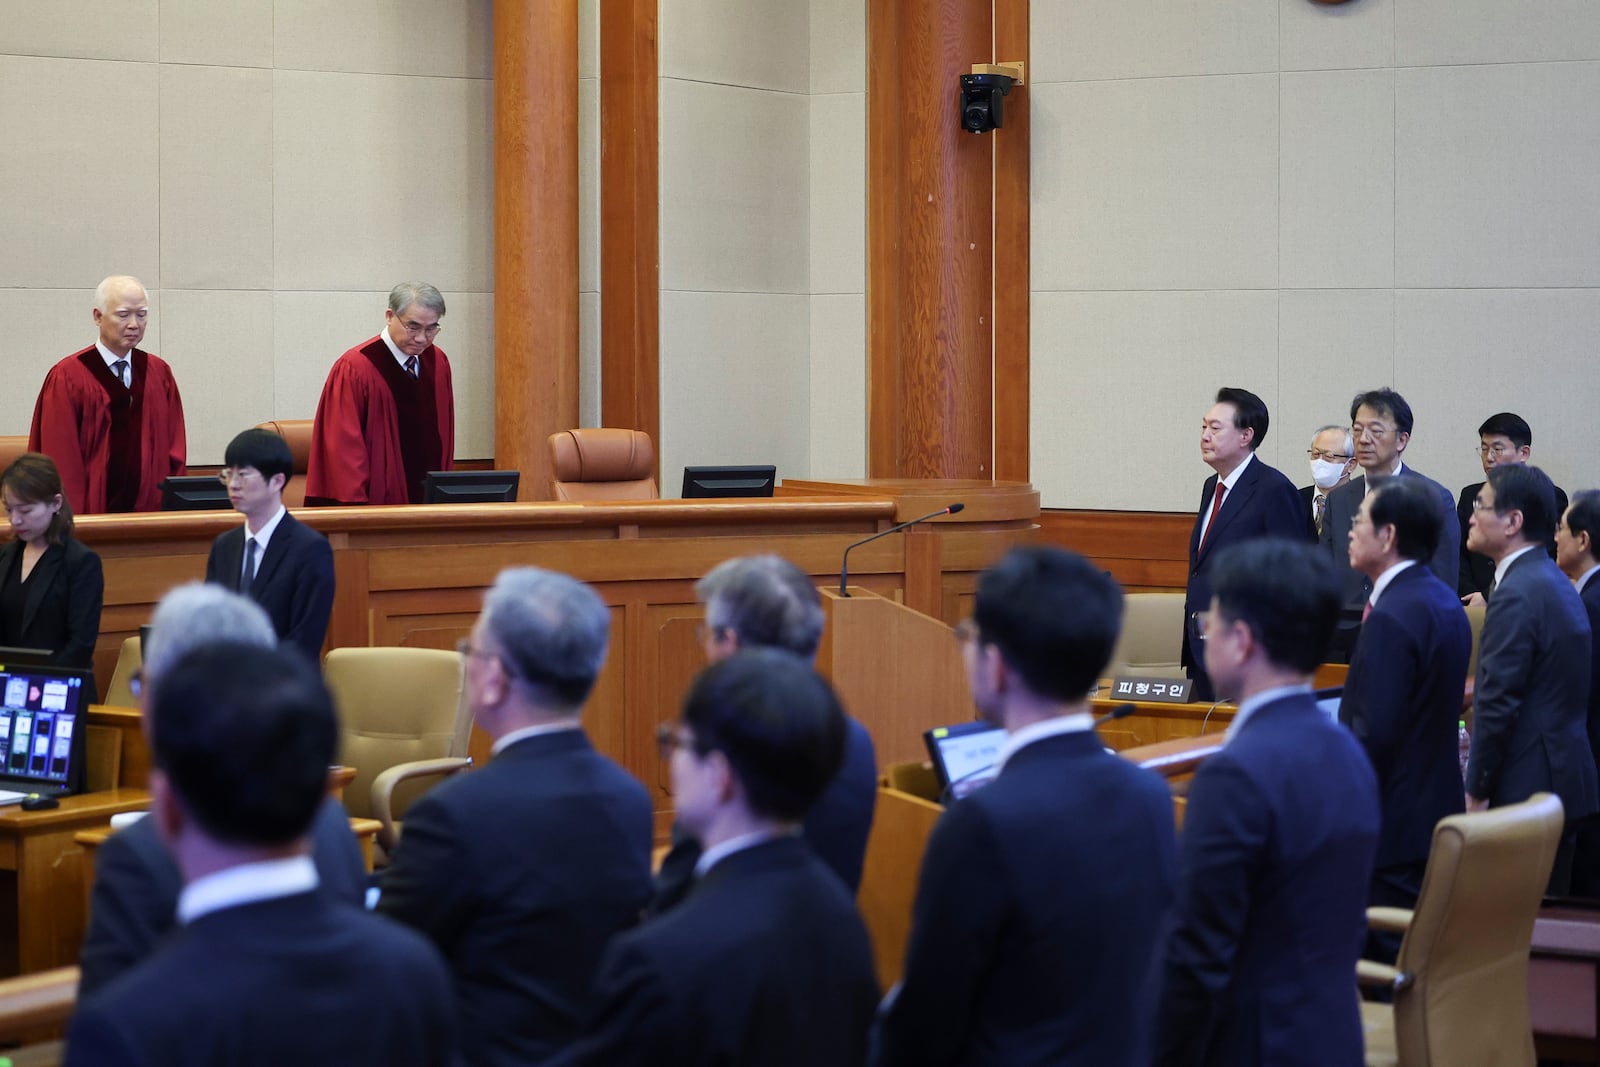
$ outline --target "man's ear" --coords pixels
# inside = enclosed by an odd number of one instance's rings
[[[187,827],[188,819],[177,796],[164,772],[158,768],[153,768],[149,775],[149,788],[151,795],[151,812],[148,818],[155,819],[159,835],[169,846],[181,836]]]

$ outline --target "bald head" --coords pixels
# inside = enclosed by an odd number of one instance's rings
[[[101,344],[116,355],[125,356],[143,339],[148,315],[148,300],[146,291],[138,279],[130,276],[109,276],[96,287],[93,317],[99,329]]]

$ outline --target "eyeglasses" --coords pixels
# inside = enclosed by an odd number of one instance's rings
[[[1352,424],[1351,433],[1354,438],[1359,439],[1363,437],[1369,437],[1376,442],[1396,432],[1394,429],[1378,424]]]
[[[247,483],[252,477],[261,478],[260,472],[251,466],[244,468],[226,468],[220,471],[217,476],[220,483],[226,487],[231,486],[236,478],[242,486]]]
[[[693,753],[698,753],[694,737],[686,731],[680,730],[672,723],[664,722],[657,725],[655,734],[659,755],[662,760],[669,760],[674,752],[680,749]]]
[[[131,694],[136,698],[141,696],[143,685],[143,671],[141,667],[134,670],[128,680]]]
[[[964,645],[978,641],[981,635],[975,620],[969,617],[958,623],[954,628],[954,636],[959,644]]]
[[[443,329],[441,322],[425,326],[402,319],[400,323],[402,327],[409,336],[421,336],[432,339]]]
[[[1490,457],[1499,458],[1512,453],[1517,450],[1513,447],[1501,442],[1497,442],[1491,445],[1482,445],[1476,450],[1480,457]]]
[[[1314,460],[1321,460],[1344,463],[1348,461],[1352,457],[1348,454],[1333,452],[1313,448],[1307,450],[1307,454]]]
[[[1473,501],[1472,506],[1474,512],[1489,510],[1494,510],[1494,502],[1486,501],[1480,497],[1476,497]]]
[[[1196,611],[1189,618],[1190,637],[1200,641],[1206,640],[1212,625],[1211,613],[1206,611]]]
[[[508,674],[512,673],[501,656],[497,653],[477,648],[472,645],[470,637],[463,637],[456,643],[456,651],[463,660],[473,658],[487,659],[497,661]]]

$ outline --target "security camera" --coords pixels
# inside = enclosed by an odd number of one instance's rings
[[[961,91],[961,123],[964,130],[979,134],[985,133],[1003,126],[1003,98],[1008,94],[1016,80],[1008,75],[992,73],[974,73],[960,75]]]

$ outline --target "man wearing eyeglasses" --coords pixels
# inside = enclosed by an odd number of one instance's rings
[[[1440,502],[1442,526],[1438,547],[1427,564],[1442,581],[1453,589],[1459,576],[1460,532],[1452,495],[1446,488],[1403,464],[1401,456],[1408,444],[1414,423],[1411,408],[1402,395],[1391,389],[1383,388],[1358,394],[1351,403],[1351,433],[1362,474],[1329,494],[1327,513],[1319,542],[1334,564],[1342,584],[1340,619],[1329,654],[1334,661],[1349,662],[1372,586],[1372,580],[1351,565],[1348,552],[1350,532],[1369,486],[1391,476],[1417,477],[1433,487]]]
[[[1347,426],[1335,424],[1321,426],[1315,433],[1308,454],[1313,480],[1312,484],[1300,489],[1303,513],[1307,515],[1312,538],[1318,537],[1325,520],[1327,497],[1332,490],[1348,483],[1357,467],[1353,439]]]
[[[1532,432],[1528,423],[1515,413],[1503,412],[1490,416],[1478,429],[1480,443],[1478,453],[1485,475],[1496,466],[1508,464],[1527,464],[1531,459]],[[1456,507],[1461,534],[1461,556],[1457,593],[1466,604],[1483,603],[1493,581],[1494,563],[1488,556],[1467,549],[1467,539],[1474,502],[1485,483],[1481,481],[1462,488]],[[1564,513],[1568,502],[1566,494],[1558,487],[1554,487],[1558,513]],[[1548,546],[1554,557],[1555,545]]]
[[[293,456],[286,441],[273,431],[256,428],[239,433],[227,446],[221,478],[233,507],[243,515],[246,522],[216,537],[207,560],[206,580],[241,593],[260,604],[268,613],[281,643],[298,649],[312,665],[319,663],[333,603],[335,579],[331,549],[326,537],[295,519],[282,503],[282,493],[293,472]]]
[[[437,288],[422,282],[404,282],[392,290],[382,332],[344,353],[333,365],[323,389],[316,414],[306,484],[308,505],[422,503],[425,474],[453,468],[454,442],[453,386],[449,361],[435,342],[447,307]]]

